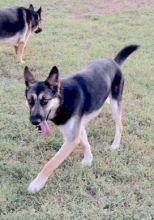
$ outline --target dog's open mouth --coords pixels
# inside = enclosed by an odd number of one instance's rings
[[[46,120],[42,122],[37,126],[39,132],[44,136],[46,136],[50,134],[51,130]]]

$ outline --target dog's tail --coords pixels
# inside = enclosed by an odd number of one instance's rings
[[[117,64],[122,65],[126,58],[133,52],[137,50],[140,46],[138,45],[130,45],[125,47],[121,50],[120,51],[116,56],[114,59],[116,63],[119,63]]]

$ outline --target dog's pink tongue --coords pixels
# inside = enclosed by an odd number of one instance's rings
[[[45,136],[49,134],[50,134],[51,130],[46,120],[42,122],[41,123],[40,125],[41,129],[41,133]]]

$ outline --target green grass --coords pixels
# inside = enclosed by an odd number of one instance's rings
[[[111,116],[109,107],[105,107],[100,116],[88,125],[89,138],[94,156],[94,162],[91,168],[82,167],[80,163],[81,159],[80,154],[76,151],[57,169],[48,181],[45,187],[38,194],[32,195],[27,193],[26,189],[31,180],[35,177],[45,162],[58,150],[62,143],[62,138],[57,128],[53,125],[53,134],[45,139],[40,137],[28,120],[28,112],[25,106],[23,71],[24,65],[17,64],[12,47],[0,45],[0,219],[5,220],[46,220],[72,219],[79,220],[83,219],[94,220],[123,220],[149,220],[154,218],[153,205],[153,175],[154,166],[153,162],[154,134],[154,101],[153,97],[154,81],[154,51],[153,47],[154,37],[154,28],[153,24],[154,16],[154,5],[130,8],[123,11],[106,14],[91,14],[84,19],[79,19],[72,15],[73,4],[68,0],[61,5],[60,0],[44,3],[39,0],[37,4],[43,6],[43,32],[38,35],[33,34],[30,38],[24,56],[27,65],[32,68],[35,75],[41,79],[47,77],[51,67],[56,64],[59,68],[62,76],[66,75],[82,68],[92,59],[103,57],[113,57],[125,45],[136,43],[141,45],[140,50],[130,56],[122,68],[125,76],[123,125],[124,129],[121,149],[112,152],[109,147],[114,136],[114,123]],[[9,0],[0,2],[1,7],[16,5],[27,5],[26,1]]]

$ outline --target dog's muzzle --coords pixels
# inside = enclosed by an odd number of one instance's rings
[[[49,133],[50,135],[51,130],[48,124],[46,119],[40,115],[31,115],[30,118],[30,122],[34,125],[35,125],[39,133],[42,133],[42,135],[47,136]]]
[[[43,119],[40,115],[35,115],[37,116],[30,116],[30,121],[33,125],[37,126],[41,123]]]
[[[42,32],[42,28],[38,27],[38,28],[35,32],[35,33],[39,33]]]

